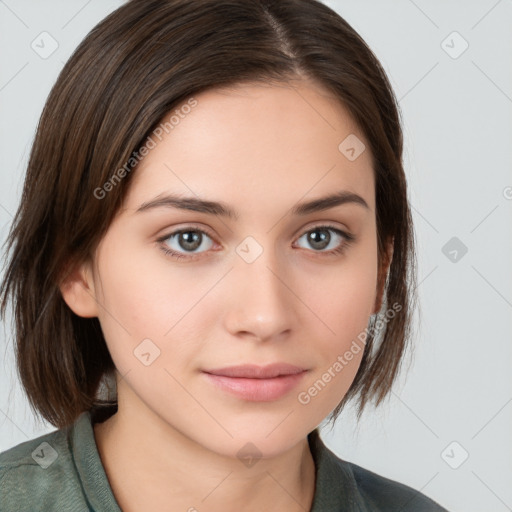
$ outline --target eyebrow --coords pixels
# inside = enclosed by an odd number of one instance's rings
[[[164,194],[144,203],[134,212],[137,213],[163,207],[194,211],[222,217],[228,217],[235,220],[239,218],[237,213],[223,202],[210,201],[194,197],[184,197],[173,194]],[[301,216],[322,211],[342,205],[347,204],[354,204],[359,205],[369,210],[369,206],[362,197],[354,193],[347,191],[340,191],[328,196],[297,204],[291,208],[291,214]]]

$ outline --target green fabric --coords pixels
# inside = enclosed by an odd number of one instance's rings
[[[114,497],[99,456],[94,436],[90,412],[83,412],[69,428],[61,429],[20,444],[0,454],[0,512],[87,512],[120,512],[120,508]],[[339,458],[326,447],[315,430],[307,437],[315,463],[316,483],[313,507],[310,512],[448,512],[435,502],[409,487],[385,478]]]

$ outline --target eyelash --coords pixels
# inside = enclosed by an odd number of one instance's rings
[[[203,253],[191,253],[190,255],[186,255],[168,248],[164,243],[170,238],[186,232],[197,232],[207,236],[212,239],[214,238],[205,230],[194,226],[189,226],[176,231],[174,231],[156,240],[160,245],[161,250],[168,256],[175,259],[185,259],[194,260]],[[309,229],[302,234],[299,238],[311,232],[318,230],[330,230],[341,236],[345,239],[338,248],[328,251],[312,251],[322,255],[340,255],[344,253],[355,240],[355,236],[334,226],[326,224],[322,224]]]

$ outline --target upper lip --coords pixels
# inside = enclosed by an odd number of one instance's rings
[[[252,365],[243,365],[233,366],[209,370],[203,370],[207,373],[221,376],[245,378],[258,378],[262,379],[267,378],[271,378],[283,375],[297,374],[306,370],[303,368],[286,363],[275,363],[264,366]]]

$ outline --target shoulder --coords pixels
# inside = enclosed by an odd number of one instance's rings
[[[312,512],[320,512],[324,510],[345,510],[349,503],[350,510],[366,512],[448,512],[445,508],[420,492],[408,486],[385,477],[339,457],[325,445],[319,434],[318,428],[309,434],[308,438],[316,469],[316,483],[314,503]]]
[[[16,510],[56,510],[59,505],[63,495],[72,496],[76,482],[73,476],[75,472],[69,444],[68,433],[69,429],[60,429],[19,444],[5,451],[0,454],[0,500],[3,512],[10,512]],[[58,488],[59,494],[55,493]]]
[[[0,454],[0,475],[3,479],[12,472],[21,468],[25,469],[30,467],[47,469],[61,455],[66,456],[67,449],[66,430],[57,430],[19,444],[1,453]]]
[[[353,476],[357,490],[365,504],[370,507],[369,510],[376,511],[388,512],[399,510],[402,512],[449,512],[436,502],[419,491],[399,482],[392,480],[355,464],[340,460],[340,463],[347,465]]]

